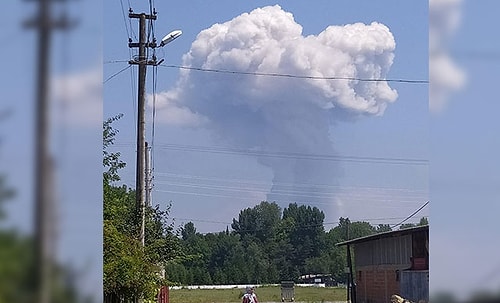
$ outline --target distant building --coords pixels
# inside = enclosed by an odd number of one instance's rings
[[[420,300],[429,301],[429,225],[415,227],[376,234],[343,242],[336,244],[341,246],[353,247],[354,257],[353,267],[354,285],[354,293],[351,299],[355,298],[356,303],[389,303],[391,295],[396,294],[414,302],[419,302]]]
[[[335,280],[332,276],[331,274],[307,274],[299,277],[298,282],[298,283],[311,284],[325,284],[326,287],[336,286],[337,284]]]

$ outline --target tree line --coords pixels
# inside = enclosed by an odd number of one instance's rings
[[[104,296],[106,302],[115,302],[136,297],[153,298],[160,285],[247,284],[278,283],[283,280],[297,280],[300,275],[317,273],[330,274],[337,282],[345,282],[346,254],[345,247],[337,247],[337,243],[351,239],[391,230],[391,226],[383,224],[374,226],[367,222],[352,222],[347,218],[340,218],[338,225],[326,231],[324,227],[324,213],[319,208],[291,203],[283,209],[275,202],[262,201],[255,206],[241,210],[230,226],[219,232],[203,234],[198,232],[194,223],[190,221],[177,229],[169,218],[170,204],[163,208],[157,206],[146,206],[145,227],[145,247],[139,241],[139,218],[135,200],[135,190],[119,184],[120,179],[119,172],[126,164],[120,160],[120,153],[108,151],[118,131],[111,124],[122,116],[118,115],[105,121],[103,127],[103,225]],[[414,225],[406,224],[399,228],[405,228]],[[425,217],[419,224],[427,224]]]
[[[346,240],[392,230],[386,223],[374,226],[367,222],[352,222],[347,218],[340,218],[338,225],[326,231],[324,227],[324,213],[319,208],[291,203],[282,210],[276,202],[261,201],[258,205],[240,211],[238,217],[233,219],[230,229],[214,233],[204,234],[197,232],[195,225],[191,222],[185,224],[180,231],[181,246],[188,258],[180,262],[169,262],[166,267],[166,273],[169,281],[184,285],[223,284],[240,284],[251,283],[255,284],[278,283],[284,280],[298,281],[299,276],[307,274],[329,274],[338,282],[344,283],[346,278],[345,269],[347,265],[346,248],[335,245]],[[400,228],[411,228],[415,224],[404,224]],[[419,224],[428,224],[427,219],[423,218]]]

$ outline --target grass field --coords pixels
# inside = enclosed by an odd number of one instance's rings
[[[244,289],[188,289],[170,290],[169,303],[216,303],[241,302],[241,298],[244,293]],[[346,301],[346,288],[328,287],[329,288],[316,287],[295,287],[294,293],[296,302],[312,302]],[[281,291],[279,286],[264,286],[256,288],[255,292],[257,295],[259,302],[281,302]]]

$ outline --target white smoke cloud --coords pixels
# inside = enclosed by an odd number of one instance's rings
[[[202,126],[212,130],[216,137],[224,142],[243,148],[286,153],[333,154],[329,131],[331,123],[340,118],[354,118],[367,115],[383,115],[386,106],[397,99],[397,92],[385,82],[374,82],[354,80],[326,80],[205,72],[182,69],[180,78],[175,88],[157,95],[157,108],[159,117],[176,110],[183,114],[175,118],[166,119],[162,122]],[[183,58],[183,66],[213,70],[255,73],[297,75],[311,77],[327,77],[375,79],[384,79],[393,63],[395,44],[394,36],[385,25],[375,22],[368,24],[357,23],[340,26],[330,26],[317,35],[302,36],[302,26],[296,23],[292,15],[277,5],[256,9],[221,24],[216,24],[199,33],[190,50]],[[337,165],[305,159],[282,159],[262,157],[258,160],[274,170],[274,183],[285,182],[300,186],[300,192],[306,191],[307,184],[331,183],[338,174]],[[299,190],[287,188],[288,194]],[[278,191],[274,186],[272,192]]]
[[[278,6],[258,8],[250,13],[243,14],[226,23],[216,24],[200,33],[183,59],[184,66],[247,72],[288,74],[317,77],[343,77],[379,79],[384,78],[393,62],[395,43],[393,36],[386,26],[375,22],[369,25],[359,23],[342,26],[330,26],[317,36],[302,36],[302,27],[294,21],[292,14],[284,11]],[[205,116],[214,123],[211,115],[215,105],[228,104],[235,106],[245,106],[254,112],[273,104],[287,104],[289,97],[319,109],[327,109],[337,108],[360,114],[382,114],[386,106],[397,98],[397,93],[384,82],[362,82],[354,80],[301,80],[280,79],[267,77],[237,76],[220,77],[213,74],[203,74],[199,72],[183,71],[181,78],[175,90],[157,95],[159,106],[176,104],[180,107],[190,108],[194,115],[186,119],[199,122],[194,116]],[[223,93],[224,98],[215,98]]]
[[[464,86],[466,77],[462,69],[458,67],[449,54],[449,44],[450,40],[460,24],[461,18],[461,9],[463,0],[429,0],[429,46],[430,50],[429,63],[430,92],[429,95],[429,108],[432,113],[438,113],[442,111],[446,108],[450,96]]]

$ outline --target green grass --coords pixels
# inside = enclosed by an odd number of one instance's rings
[[[170,289],[169,302],[172,303],[236,303],[240,303],[245,289],[184,289],[176,290]],[[309,302],[342,301],[346,301],[346,289],[333,287],[324,288],[316,287],[295,287],[294,293],[296,302]],[[279,286],[264,286],[256,288],[255,292],[257,295],[259,302],[281,302],[281,290]]]

